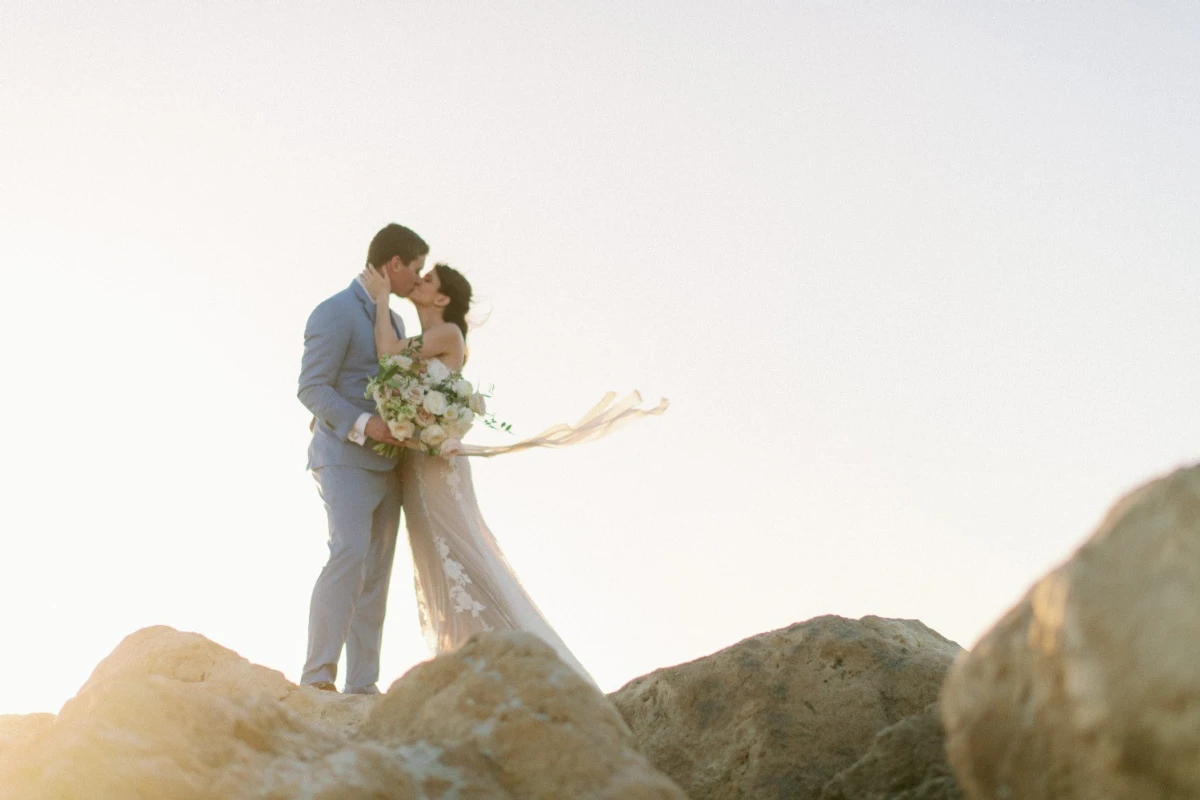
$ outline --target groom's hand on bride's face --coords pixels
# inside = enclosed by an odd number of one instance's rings
[[[378,415],[372,415],[367,422],[364,431],[367,436],[376,441],[399,446],[403,445],[403,442],[394,438],[391,434],[386,422]]]

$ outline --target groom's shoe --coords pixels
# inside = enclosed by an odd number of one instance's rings
[[[322,691],[337,692],[335,684],[331,682],[318,681],[307,685]]]

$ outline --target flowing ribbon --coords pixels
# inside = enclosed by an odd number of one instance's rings
[[[661,415],[668,407],[669,401],[663,398],[656,407],[643,409],[639,407],[643,400],[639,392],[635,391],[618,401],[616,392],[610,392],[578,421],[573,425],[562,423],[550,427],[535,436],[507,445],[484,446],[463,444],[459,452],[463,456],[491,457],[537,447],[562,447],[595,440],[605,436],[633,419]]]

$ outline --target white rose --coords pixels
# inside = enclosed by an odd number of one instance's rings
[[[394,420],[388,422],[388,428],[394,438],[402,441],[412,437],[415,432],[415,427],[412,421],[407,420]]]
[[[454,392],[461,397],[470,397],[473,393],[473,387],[471,383],[464,379],[460,379],[453,385]]]
[[[430,391],[426,393],[422,404],[425,410],[434,415],[442,415],[447,409],[448,405],[446,396],[440,392],[436,391]]]
[[[476,414],[481,415],[486,413],[486,399],[481,393],[476,393],[471,396],[469,403],[470,410]]]
[[[424,399],[425,390],[418,385],[412,385],[405,390],[402,396],[406,402],[420,405]]]
[[[451,374],[449,368],[439,360],[433,359],[427,363],[428,376],[435,382],[441,382],[448,378]]]
[[[412,367],[413,362],[411,358],[403,355],[396,354],[388,356],[387,357],[388,362],[392,365],[406,370]]]
[[[462,439],[469,430],[471,426],[469,422],[465,424],[461,419],[445,426],[447,433],[451,438]]]
[[[449,421],[451,422],[459,419],[462,410],[460,406],[449,404],[445,410],[441,415],[445,421]]]
[[[473,423],[474,415],[470,410],[465,408],[460,410],[457,418],[453,423],[456,431],[453,435],[460,439],[470,429]]]
[[[435,424],[424,429],[421,433],[420,438],[423,443],[432,447],[437,447],[448,438],[445,430],[440,426]]]

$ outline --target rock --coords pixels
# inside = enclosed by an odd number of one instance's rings
[[[949,759],[968,798],[1151,800],[1200,796],[1200,467],[1191,467],[1144,486],[1120,501],[1086,543],[1064,564],[1044,577],[956,664],[944,690],[942,705]]]
[[[39,734],[55,720],[54,714],[41,714],[17,715],[0,715],[0,759],[6,750],[22,745]]]
[[[233,651],[219,645],[197,633],[181,632],[166,626],[153,626],[138,631],[126,637],[111,654],[98,665],[80,691],[83,695],[111,680],[127,682],[131,679],[155,675],[188,684],[193,688],[230,698],[268,695],[301,718],[329,732],[345,736],[358,727],[378,700],[378,696],[350,695],[321,691],[291,683],[278,671],[251,663]]]
[[[155,627],[127,637],[53,722],[0,754],[0,798],[7,800],[113,800],[136,797],[206,800],[233,798],[337,800],[495,799],[580,797],[646,800],[686,800],[681,791],[634,750],[632,735],[613,706],[588,683],[562,663],[551,648],[529,634],[503,633],[481,635],[457,652],[417,666],[380,697],[346,697],[295,686],[199,636]]]
[[[919,622],[868,617],[856,621],[829,615],[751,638],[704,658],[636,679],[611,696],[652,764],[678,782],[694,800],[733,798],[818,799],[825,784],[864,755],[878,731],[921,711],[936,699],[945,674],[960,648]]]
[[[820,800],[960,800],[963,796],[956,783],[946,757],[938,703],[932,703],[925,710],[881,731],[865,755],[850,767],[838,774],[823,790]]]
[[[461,796],[476,797],[468,788],[482,792],[477,796],[561,800],[568,798],[628,798],[632,800],[688,800],[668,778],[652,768],[635,747],[633,735],[613,705],[589,683],[561,661],[550,647],[530,634],[478,635],[456,652],[419,665],[393,686],[354,738],[393,748],[417,741],[438,754],[446,768],[453,768]]]

